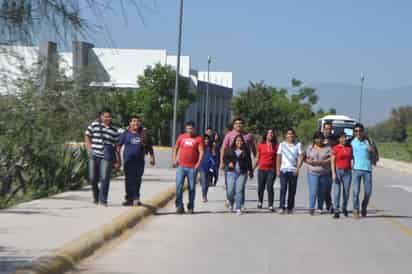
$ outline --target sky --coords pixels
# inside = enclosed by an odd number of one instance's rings
[[[365,85],[375,88],[385,89],[412,85],[412,15],[412,1],[408,0],[343,0],[257,0],[253,1],[241,0],[184,0],[183,45],[182,54],[192,56],[192,66],[199,70],[207,70],[207,55],[212,56],[212,71],[233,71],[235,89],[241,89],[247,86],[249,81],[262,81],[278,86],[287,86],[293,76],[307,84],[334,83],[359,84],[361,72],[365,74]],[[167,49],[169,54],[175,54],[177,45],[178,0],[140,0],[142,6],[143,22],[139,17],[133,6],[127,5],[127,22],[120,12],[101,14],[99,20],[103,19],[108,25],[113,43],[108,42],[107,36],[97,35],[93,41],[96,47],[142,48]],[[92,15],[85,13],[86,18],[94,19]]]

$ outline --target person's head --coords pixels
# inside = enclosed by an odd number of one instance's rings
[[[101,122],[102,123],[106,125],[107,125],[111,124],[112,120],[112,113],[110,109],[108,108],[103,108],[99,113],[99,118]]]
[[[244,124],[244,120],[242,118],[238,117],[239,118],[235,118],[232,123],[233,129],[234,130],[237,132],[242,132]]]
[[[319,131],[318,131],[314,133],[313,138],[313,144],[319,146],[323,146],[325,138],[325,137],[323,133]]]
[[[296,134],[294,129],[293,128],[289,128],[288,130],[287,128],[286,134],[286,138],[287,142],[291,143],[295,142]]]
[[[328,137],[333,134],[332,133],[333,128],[332,123],[328,121],[329,122],[325,122],[323,126],[323,132],[326,138],[327,137]]]
[[[365,132],[364,132],[365,130],[363,124],[360,123],[356,123],[354,127],[354,133],[356,137],[360,139],[364,139],[365,137]]]
[[[242,149],[242,151],[245,147],[245,142],[243,136],[239,134],[239,135],[236,136],[233,142],[232,147],[233,150],[238,149]]]
[[[191,121],[185,124],[185,132],[191,136],[194,136],[196,133],[195,123]]]
[[[277,138],[276,133],[274,129],[267,129],[262,136],[262,143],[271,142],[269,143],[276,144],[277,142]]]
[[[141,125],[141,120],[139,116],[135,115],[131,117],[129,123],[130,128],[135,131],[139,130],[139,129]]]
[[[339,144],[344,145],[346,144],[346,137],[347,137],[345,133],[344,132],[340,132],[342,133],[339,133],[337,137],[338,137],[338,140]]]
[[[213,129],[210,127],[209,126],[206,130],[206,134],[210,136],[214,135],[213,134]]]
[[[211,139],[210,135],[206,134],[203,136],[204,145],[206,146],[210,146],[211,144]]]

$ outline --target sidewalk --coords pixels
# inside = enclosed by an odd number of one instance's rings
[[[0,211],[0,274],[13,273],[16,269],[29,265],[35,259],[48,254],[62,245],[79,237],[80,235],[100,227],[105,224],[110,223],[112,219],[124,213],[130,208],[121,206],[124,196],[124,184],[123,178],[118,178],[112,181],[109,196],[109,207],[96,207],[92,202],[92,195],[90,186],[78,191],[67,192],[45,199],[37,200],[22,204],[12,208]],[[147,168],[143,180],[141,191],[143,202],[164,191],[174,184],[175,171],[170,169]]]

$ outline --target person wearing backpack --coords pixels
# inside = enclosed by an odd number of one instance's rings
[[[377,151],[374,146],[366,136],[364,127],[361,123],[357,123],[354,128],[355,137],[351,142],[353,153],[353,215],[355,219],[360,218],[360,213],[362,217],[367,217],[367,209],[368,205],[372,192],[372,166],[377,160]],[[364,191],[364,197],[360,207],[359,204],[359,197],[361,181],[363,181]]]

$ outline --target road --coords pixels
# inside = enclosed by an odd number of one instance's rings
[[[256,209],[256,180],[249,181],[247,187],[247,212],[240,216],[228,212],[223,205],[225,194],[221,179],[218,186],[210,189],[209,202],[204,205],[200,200],[199,187],[197,193],[196,215],[175,215],[173,206],[162,209],[157,215],[138,227],[129,235],[106,250],[83,262],[75,273],[104,274],[169,273],[167,274],[204,273],[244,274],[273,273],[336,274],[351,273],[374,274],[385,273],[412,274],[412,192],[408,191],[412,188],[412,176],[378,168],[374,172],[374,186],[370,216],[360,220],[349,218],[332,219],[331,215],[321,215],[309,216],[306,210],[308,198],[307,190],[306,171],[301,177],[298,184],[297,203],[297,212],[292,215],[284,215]],[[279,197],[278,187],[275,198]]]

